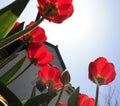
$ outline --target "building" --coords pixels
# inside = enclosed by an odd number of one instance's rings
[[[32,90],[35,84],[36,86],[36,95],[38,95],[42,93],[46,92],[45,86],[41,83],[39,79],[37,74],[40,69],[41,68],[33,65],[27,70],[26,71],[26,72],[17,79],[11,84],[8,86],[10,90],[16,94],[16,95],[21,101],[26,99],[30,98]],[[54,60],[49,64],[55,65],[63,71],[67,68],[66,67],[59,51],[58,46],[54,46],[54,45],[48,42],[45,42],[45,44],[48,48],[48,49],[54,56]],[[0,75],[4,74],[8,69],[9,69],[18,61],[23,57],[26,55],[26,50],[24,49],[20,51],[18,56],[15,58],[3,68],[2,68],[0,72],[1,72]],[[67,101],[70,95],[73,91],[74,90],[72,86],[70,87],[65,91],[64,92],[61,99],[61,102],[66,103],[67,103]],[[5,55],[8,56],[11,52],[12,48],[16,47],[16,45],[19,45],[19,42],[12,44],[12,47],[7,48],[1,52],[0,51],[1,58],[5,56]],[[18,72],[18,73],[15,74],[17,74],[22,70],[29,64],[29,62],[26,57],[26,59],[25,62]],[[49,106],[53,106],[54,103],[57,97],[55,97],[51,102],[49,105]]]

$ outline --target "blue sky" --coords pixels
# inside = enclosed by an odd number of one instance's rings
[[[72,16],[61,24],[56,24],[51,22],[51,23],[45,20],[40,26],[44,28],[46,32],[47,37],[47,41],[55,45],[58,45],[60,51],[64,61],[71,75],[72,81],[71,79],[71,84],[75,87],[81,86],[80,87],[80,91],[89,95],[90,96],[94,97],[95,93],[95,84],[88,80],[88,66],[90,62],[95,60],[97,58],[102,56],[107,58],[108,60],[109,61],[113,63],[117,72],[117,74],[116,79],[109,85],[115,86],[117,90],[120,86],[119,79],[120,81],[120,72],[119,74],[120,68],[120,42],[119,38],[120,34],[120,5],[119,7],[120,1],[118,0],[73,0],[74,10],[74,12]],[[31,21],[35,19],[37,12],[37,4],[36,0],[30,0],[30,1],[27,7],[19,19],[20,22],[25,21],[25,24],[27,24]],[[105,94],[108,89],[108,86],[102,86],[100,89],[101,94]],[[10,0],[2,0],[0,4],[0,8],[6,5],[8,3],[12,1]],[[90,91],[92,90],[93,92]]]

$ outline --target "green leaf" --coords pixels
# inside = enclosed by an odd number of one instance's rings
[[[16,57],[19,55],[17,54],[12,55],[14,54],[11,55],[8,57],[4,59],[0,60],[0,70],[2,68],[8,63]]]
[[[0,84],[0,94],[4,97],[5,97],[8,102],[8,106],[23,106],[21,102],[14,93],[12,93],[1,81]]]
[[[24,24],[24,22],[21,23],[16,27],[9,32],[7,36],[7,37],[12,35],[22,30],[23,30]]]
[[[1,49],[12,43],[18,39],[20,39],[18,38],[32,30],[40,24],[49,14],[49,12],[47,13],[37,21],[36,22],[36,23],[22,31],[20,31],[10,36],[5,39],[2,39],[0,42],[0,49]]]
[[[35,97],[36,91],[36,85],[34,85],[32,90],[31,97],[29,98],[31,98]]]
[[[27,99],[26,99],[22,101],[23,106],[27,101]]]
[[[58,94],[54,91],[52,92],[50,92],[36,96],[30,99],[26,102],[24,106],[39,106],[39,105],[44,103],[50,100]]]
[[[11,55],[4,59],[0,60],[0,69],[4,67],[7,63],[14,59],[17,55],[18,57],[18,52],[22,49],[24,45],[23,44],[19,46]]]
[[[29,0],[17,0],[15,1],[6,7],[0,10],[0,39],[1,39],[5,38],[10,31],[14,25],[16,21],[26,6]]]
[[[68,100],[68,106],[78,106],[78,102],[79,90],[79,86],[70,96]]]
[[[24,57],[18,62],[9,70],[1,77],[0,76],[0,81],[4,83],[6,85],[15,74],[20,68],[23,64],[25,60],[26,57]]]
[[[12,54],[7,57],[0,60],[0,69],[4,67],[5,65],[16,57],[18,56],[18,51],[22,49],[24,45],[22,45],[16,49]],[[15,33],[23,29],[24,22],[22,22],[22,23],[17,26],[17,27],[10,31],[11,32],[7,35],[10,36]],[[6,51],[7,53],[6,49],[10,47],[8,46],[12,46],[10,45],[6,46],[8,47],[2,49],[1,51],[4,51],[2,52]]]
[[[50,101],[43,103],[42,106],[48,106],[48,105]]]
[[[4,67],[6,64],[12,60],[17,56],[18,56],[18,51],[22,49],[24,45],[22,45],[16,49],[11,55],[7,57],[2,59],[1,61],[0,59],[0,69]],[[24,22],[20,24],[17,26],[17,27],[10,31],[11,32],[7,35],[10,36],[15,33],[23,29]],[[7,47],[2,49],[1,51],[6,51],[6,48],[10,48],[8,47],[12,45],[8,45]]]

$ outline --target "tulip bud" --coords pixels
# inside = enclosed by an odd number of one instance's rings
[[[62,71],[61,78],[62,79],[60,79],[63,84],[68,84],[69,83],[71,79],[70,75],[68,71],[64,71],[63,73]]]

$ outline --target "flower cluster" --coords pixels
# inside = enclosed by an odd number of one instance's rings
[[[58,98],[56,102],[55,106],[71,106],[69,102],[71,99],[68,100],[68,103],[65,104],[60,101],[61,96],[65,88],[66,88],[66,90],[70,83],[71,79],[69,72],[66,70],[63,71],[59,69],[59,67],[50,64],[54,59],[53,54],[49,51],[47,47],[44,43],[47,39],[47,37],[45,33],[45,30],[39,26],[37,25],[41,22],[45,19],[46,19],[51,22],[57,23],[61,23],[72,15],[74,10],[72,3],[72,0],[37,0],[38,4],[38,9],[41,17],[40,18],[37,22],[31,21],[30,24],[26,25],[26,26],[22,33],[20,32],[17,37],[14,34],[12,39],[7,36],[7,40],[4,41],[5,38],[0,41],[4,40],[3,41],[3,47],[7,45],[6,43],[7,41],[8,40],[12,42],[16,40],[18,40],[23,41],[28,43],[27,53],[27,57],[31,64],[33,64],[38,67],[40,67],[40,69],[38,72],[38,76],[41,82],[45,85],[46,89],[48,89],[48,94],[53,91],[58,94]],[[70,96],[74,101],[74,98],[77,99],[76,106],[97,106],[98,102],[98,100],[99,86],[104,85],[106,85],[110,83],[115,79],[116,75],[115,69],[114,65],[110,62],[104,57],[100,57],[95,60],[96,61],[90,62],[90,63],[88,67],[88,76],[89,80],[90,80],[97,85],[96,94],[96,98],[91,98],[87,95],[82,93],[77,92],[76,88]],[[11,71],[6,74],[5,79],[2,77],[0,77],[0,82],[4,83],[3,84],[3,85],[0,83],[0,87],[7,92],[13,96],[13,101],[16,97],[7,89],[7,84],[11,83],[23,73],[30,65],[16,77],[13,77],[14,73],[14,72]],[[0,100],[3,103],[9,104],[11,99],[12,98],[7,97],[4,90],[4,92],[0,92]],[[12,23],[13,25],[8,28],[13,30],[16,28],[21,24],[15,20],[16,21]],[[25,104],[24,106],[29,106],[29,103],[33,103],[35,99],[38,100],[39,95],[35,98],[29,99]],[[48,99],[45,94],[44,96],[46,100],[46,101],[41,102],[41,104],[47,103],[53,98]],[[19,103],[20,105],[18,106],[23,106],[21,102]],[[12,4],[14,4],[18,2],[17,0]],[[13,6],[8,6],[9,9]],[[18,68],[15,67],[17,70]],[[15,100],[18,101],[18,99]]]

